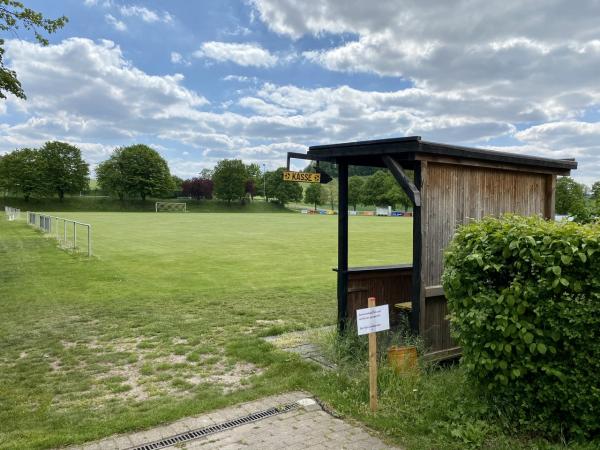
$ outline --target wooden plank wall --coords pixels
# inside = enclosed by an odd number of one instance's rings
[[[496,216],[510,212],[525,215],[543,215],[547,217],[553,216],[553,202],[555,175],[495,169],[472,166],[464,166],[428,161],[424,166],[424,186],[420,186],[423,203],[422,214],[422,285],[427,288],[441,285],[441,277],[443,270],[443,253],[450,241],[457,226],[489,215]],[[448,313],[446,299],[442,296],[426,297],[422,295],[421,334],[432,352],[445,350],[456,346],[450,335],[450,326],[445,317]]]
[[[425,309],[426,313],[424,323],[424,329],[421,334],[428,346],[429,353],[456,347],[456,345],[450,334],[450,322],[445,318],[448,314],[448,308],[445,296],[426,297],[425,304]]]
[[[524,215],[547,214],[546,202],[548,175],[532,173],[428,162],[427,171],[423,217],[423,244],[424,286],[441,285],[443,251],[448,245],[457,226],[466,223],[471,219],[479,219],[489,215],[497,216],[503,213],[511,212]]]
[[[407,302],[411,300],[412,278],[412,266],[407,266],[392,270],[387,269],[379,271],[371,269],[364,271],[355,271],[349,270],[348,277],[348,296],[347,317],[349,321],[356,321],[356,309],[367,308],[367,301],[368,297],[376,297],[377,305],[389,304],[390,316],[390,323],[392,326],[397,324],[397,315],[394,306],[396,303]]]

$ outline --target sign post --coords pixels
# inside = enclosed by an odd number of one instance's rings
[[[376,332],[390,329],[389,322],[389,309],[388,305],[376,306],[376,301],[375,297],[368,297],[368,308],[357,310],[357,323],[358,335],[368,334],[369,344],[369,376],[370,398],[370,407],[371,411],[376,411],[378,402],[377,395],[377,355]]]

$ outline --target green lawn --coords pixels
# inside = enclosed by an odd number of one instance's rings
[[[300,387],[319,372],[291,356],[279,353],[258,338],[263,335],[333,323],[335,315],[335,281],[337,217],[293,214],[206,214],[91,213],[59,213],[93,225],[94,258],[90,260],[58,250],[54,241],[21,223],[0,221],[0,444],[2,448],[44,448],[93,439],[109,434],[151,425],[267,393]],[[402,218],[350,217],[350,259],[352,266],[408,262],[411,254],[411,220]]]
[[[47,448],[93,440],[115,433],[148,427],[219,407],[290,389],[307,389],[341,414],[358,420],[381,432],[386,439],[412,450],[481,448],[494,449],[558,449],[566,446],[516,432],[495,410],[488,409],[460,368],[431,369],[415,377],[398,377],[384,365],[379,370],[380,407],[376,415],[369,412],[368,373],[364,360],[365,335],[347,347],[352,364],[341,362],[338,371],[326,372],[262,341],[261,336],[335,323],[335,280],[337,217],[294,214],[63,213],[59,214],[93,224],[94,257],[89,259],[58,250],[54,241],[21,223],[0,220],[0,449]],[[409,262],[411,253],[411,218],[350,217],[350,263],[355,266]],[[587,449],[600,448],[599,441],[569,444],[568,448]]]

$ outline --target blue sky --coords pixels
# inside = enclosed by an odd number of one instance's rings
[[[419,134],[425,139],[555,157],[576,157],[581,165],[573,176],[588,184],[600,178],[600,87],[596,81],[600,68],[600,30],[597,1],[582,1],[576,9],[566,1],[456,2],[451,8],[443,2],[411,1],[366,2],[357,0],[302,1],[298,0],[204,0],[200,2],[166,1],[74,0],[46,2],[28,0],[27,5],[49,17],[68,15],[70,23],[50,38],[50,47],[41,48],[29,34],[7,35],[7,64],[17,71],[29,99],[25,102],[10,98],[0,105],[0,153],[57,139],[78,144],[92,166],[106,158],[115,147],[140,142],[154,146],[169,162],[172,172],[186,178],[224,158],[240,158],[273,168],[284,164],[286,151],[303,151],[312,144]]]

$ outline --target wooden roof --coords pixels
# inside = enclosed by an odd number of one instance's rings
[[[553,173],[560,175],[568,175],[570,171],[577,168],[577,162],[573,159],[554,159],[483,149],[437,143],[421,140],[420,136],[407,137],[311,146],[307,155],[317,160],[332,161],[345,161],[351,165],[385,167],[382,156],[387,155],[391,156],[404,166],[409,168],[418,160],[435,160],[454,164],[475,165],[481,165],[508,169],[529,170],[533,172],[540,172]]]

